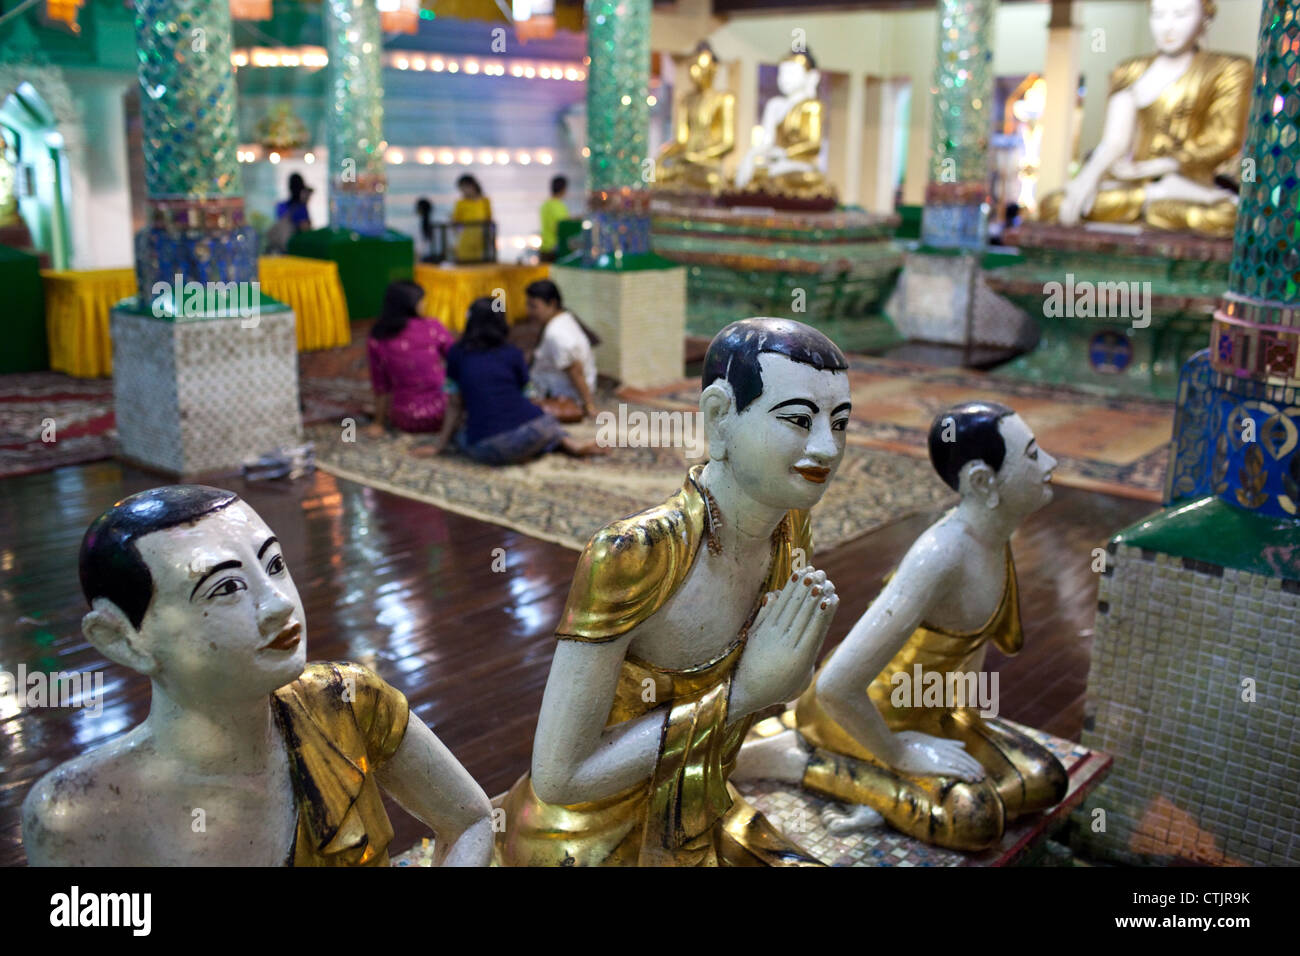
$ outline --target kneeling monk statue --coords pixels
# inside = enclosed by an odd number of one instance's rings
[[[33,865],[387,866],[394,833],[382,802],[381,789],[435,831],[441,865],[488,865],[492,848],[491,802],[458,761],[410,709],[404,696],[366,668],[353,664],[307,663],[304,610],[275,536],[253,509],[231,492],[198,485],[176,485],[137,493],[110,507],[89,526],[80,551],[81,583],[92,609],[83,619],[83,634],[105,657],[151,678],[152,696],[148,718],[122,737],[56,768],[36,783],[24,802],[22,832],[29,860]]]
[[[727,782],[740,747],[757,711],[790,700],[805,688],[839,600],[824,573],[801,565],[811,549],[808,512],[821,498],[841,461],[850,409],[847,364],[839,349],[821,333],[793,320],[758,318],[731,323],[716,336],[706,355],[700,404],[711,460],[690,470],[680,489],[662,504],[608,525],[596,533],[581,556],[557,633],[558,640],[537,726],[531,772],[519,780],[503,801],[506,817],[496,837],[500,861],[507,865],[821,865],[782,837]]]
[[[982,716],[974,690],[989,641],[1006,654],[1016,654],[1023,642],[1010,537],[1021,521],[1052,498],[1049,483],[1056,461],[1039,448],[1027,425],[1011,409],[994,403],[974,402],[953,407],[935,417],[929,435],[930,458],[942,479],[962,496],[960,503],[919,537],[869,609],[827,659],[810,688],[782,718],[789,730],[745,744],[736,773],[737,779],[778,779],[859,807],[842,825],[878,824],[881,818],[909,836],[950,849],[976,851],[998,843],[1007,820],[1056,805],[1067,793],[1067,771],[1047,749],[1001,721]],[[943,688],[934,695],[922,688]]]

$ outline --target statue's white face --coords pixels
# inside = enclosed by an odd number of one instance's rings
[[[999,430],[1005,445],[1004,460],[997,473],[996,483],[1000,503],[1014,514],[1026,517],[1052,500],[1051,477],[1057,461],[1045,451],[1039,448],[1031,430],[1018,414],[1011,414],[999,420]]]
[[[1161,54],[1176,55],[1189,49],[1196,41],[1202,29],[1204,18],[1202,0],[1151,0],[1149,21],[1155,46]]]
[[[764,391],[730,422],[727,431],[727,463],[746,495],[773,509],[809,509],[820,500],[842,459],[851,404],[847,373],[822,370],[767,352],[759,357]]]
[[[802,59],[788,59],[782,61],[778,66],[777,84],[781,93],[786,96],[791,96],[802,92],[807,85],[809,74]]]
[[[280,545],[266,524],[245,502],[238,501],[190,525],[158,531],[140,538],[136,544],[152,575],[155,594],[139,631],[143,645],[159,665],[154,677],[172,692],[189,700],[234,701],[263,696],[299,677],[306,663],[305,619],[301,600],[283,560]]]

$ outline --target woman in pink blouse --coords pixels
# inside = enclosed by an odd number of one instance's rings
[[[389,284],[386,290],[381,314],[370,331],[368,354],[372,388],[376,396],[375,419],[368,432],[381,436],[386,426],[413,433],[436,433],[441,429],[446,408],[443,386],[445,379],[445,356],[456,340],[454,335],[435,319],[421,317],[424,290],[415,282],[400,280]]]

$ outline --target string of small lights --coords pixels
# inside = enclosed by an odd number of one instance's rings
[[[382,56],[382,63],[387,68],[405,71],[492,76],[574,82],[585,81],[587,74],[585,63],[528,60],[517,58],[498,58],[398,51],[387,51]],[[235,49],[230,57],[234,68],[300,68],[315,70],[328,66],[329,56],[323,47],[302,46],[298,47],[256,47]]]

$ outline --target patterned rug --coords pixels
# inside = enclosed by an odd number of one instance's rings
[[[1109,398],[1064,387],[1011,381],[968,370],[946,370],[882,359],[854,356],[849,359],[854,413],[848,433],[851,445],[927,459],[927,436],[930,423],[938,412],[958,402],[979,399],[998,401],[1016,409],[1034,431],[1040,444],[1060,461],[1053,478],[1058,484],[1159,503],[1162,497],[1175,407],[1169,403],[1133,398]],[[671,385],[648,390],[624,389],[619,393],[629,401],[675,409],[698,408],[699,379],[686,379]]]
[[[370,439],[357,430],[353,441],[344,441],[344,430],[336,423],[313,425],[306,431],[315,444],[317,465],[333,475],[431,504],[581,551],[592,534],[609,521],[659,503],[680,487],[689,465],[697,462],[684,447],[626,447],[636,439],[624,426],[619,443],[606,457],[579,460],[555,453],[521,466],[491,468],[451,453],[427,460],[407,454],[416,440],[410,436]],[[927,462],[871,449],[850,446],[837,475],[813,515],[814,544],[822,552],[910,514],[941,509],[956,498],[932,473]],[[598,435],[596,423],[567,426],[574,438],[593,441]],[[602,410],[614,410],[612,399],[603,399]],[[630,408],[626,417],[637,427]]]
[[[113,457],[117,451],[112,379],[81,379],[54,372],[0,374],[0,478],[41,471],[69,465],[87,463]],[[365,415],[372,402],[368,381],[354,379],[306,377],[299,382],[304,424],[338,421],[353,416],[359,424],[369,420]]]
[[[106,379],[78,379],[52,372],[6,374],[0,377],[0,478],[30,473],[68,465],[94,461],[113,456],[116,444],[111,381]]]

